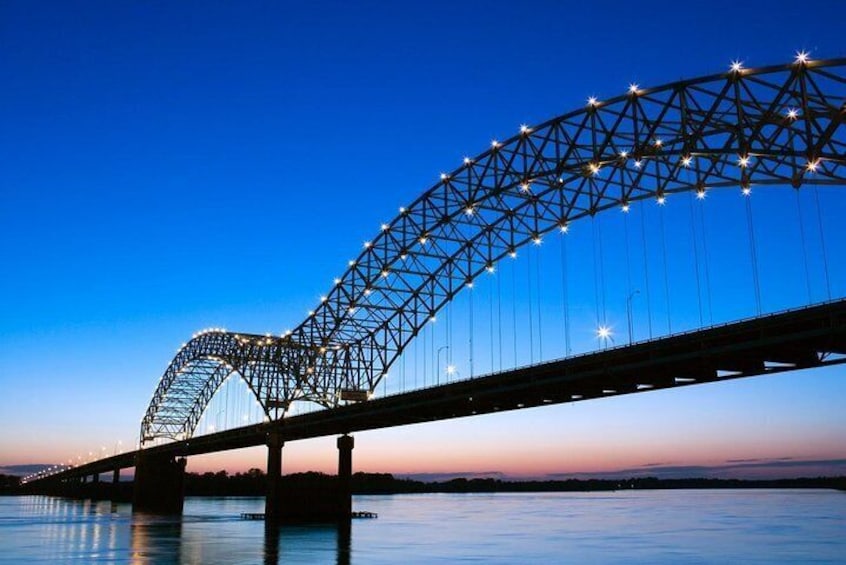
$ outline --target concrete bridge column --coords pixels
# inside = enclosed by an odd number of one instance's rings
[[[266,444],[268,449],[267,460],[267,475],[265,510],[265,519],[268,523],[280,521],[284,510],[282,501],[283,497],[282,490],[282,449],[284,443],[278,433],[272,432],[266,436]]]
[[[338,438],[337,445],[339,451],[338,474],[338,499],[337,506],[339,519],[347,519],[351,517],[352,509],[351,499],[352,493],[351,483],[352,471],[352,451],[354,447],[354,437],[345,435]]]
[[[182,515],[184,500],[184,475],[186,464],[186,458],[175,458],[171,456],[155,456],[142,453],[137,454],[133,494],[133,511],[137,511],[170,515]]]
[[[113,471],[112,478],[112,482],[110,490],[110,500],[114,502],[118,501],[120,497],[120,467],[116,467]]]

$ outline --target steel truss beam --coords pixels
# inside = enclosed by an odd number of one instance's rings
[[[799,57],[795,63],[758,69],[733,68],[728,72],[646,89],[633,86],[627,94],[605,101],[591,100],[583,107],[533,127],[522,127],[517,135],[466,161],[406,207],[371,240],[313,312],[299,326],[281,338],[214,331],[198,335],[181,349],[161,379],[142,423],[141,439],[190,437],[206,405],[225,378],[236,372],[246,381],[270,419],[280,418],[293,401],[304,400],[332,408],[343,402],[345,390],[370,395],[398,357],[421,330],[461,290],[504,257],[553,230],[565,230],[571,222],[644,199],[661,198],[673,193],[759,185],[789,186],[846,184],[846,59],[813,62]]]

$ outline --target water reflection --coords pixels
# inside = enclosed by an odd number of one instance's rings
[[[305,563],[316,562],[331,562],[333,553],[337,556],[336,561],[337,565],[350,565],[351,547],[351,520],[337,524],[315,524],[303,526],[285,525],[277,526],[266,524],[265,528],[264,551],[264,565],[274,565],[301,562]]]

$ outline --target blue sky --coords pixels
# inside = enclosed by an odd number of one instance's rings
[[[735,58],[754,66],[790,61],[798,49],[826,59],[846,56],[836,2],[649,2],[617,5],[586,2],[351,3],[215,2],[32,2],[0,1],[0,254],[4,273],[0,283],[0,465],[59,460],[135,442],[139,422],[161,373],[181,343],[204,326],[274,334],[297,324],[380,225],[467,156],[482,152],[490,141],[584,104],[588,96],[610,97],[634,82],[648,86],[725,70]],[[502,470],[513,473],[591,472],[649,464],[702,465],[742,458],[842,459],[844,382],[837,370],[773,377],[359,435],[356,466],[367,470],[433,472]],[[286,468],[333,468],[333,438],[286,447]],[[191,465],[246,467],[262,462],[260,450],[199,460]],[[762,239],[759,253],[775,267],[782,245]],[[844,209],[843,198],[828,192],[825,202],[828,220]],[[686,207],[666,215],[670,228],[685,231]],[[638,336],[645,337],[643,295],[634,304]],[[754,203],[759,213],[788,205],[775,200]],[[832,266],[835,291],[842,297],[846,278]],[[769,288],[772,310],[782,306],[778,286]],[[742,208],[726,206],[743,234]],[[714,251],[731,245],[712,229]],[[815,255],[815,298],[823,297]],[[538,462],[536,471],[513,464],[519,459]],[[625,325],[618,292],[616,327]],[[591,282],[573,290],[592,297]],[[722,296],[727,309],[740,298]],[[554,245],[542,257],[556,257]]]

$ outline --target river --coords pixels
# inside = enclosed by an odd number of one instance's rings
[[[422,494],[354,497],[354,509],[377,512],[377,519],[355,519],[348,532],[333,526],[297,526],[266,530],[262,521],[241,520],[241,512],[263,512],[263,498],[187,498],[181,520],[133,514],[130,505],[61,499],[41,496],[0,497],[0,564],[80,563],[312,564],[547,563],[703,564],[708,563],[846,563],[846,493],[828,490],[664,490],[580,493]]]

